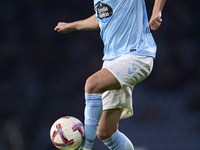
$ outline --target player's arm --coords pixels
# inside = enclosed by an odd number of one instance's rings
[[[166,1],[167,0],[155,0],[154,6],[153,8],[152,15],[149,22],[149,25],[152,30],[157,30],[161,24],[162,20],[161,18],[162,14],[162,10]]]
[[[96,15],[95,14],[90,17],[86,19],[82,20],[69,23],[61,22],[59,22],[57,26],[53,29],[56,31],[57,31],[61,33],[67,33],[71,32],[75,30],[98,30],[99,28],[99,24],[96,18]]]

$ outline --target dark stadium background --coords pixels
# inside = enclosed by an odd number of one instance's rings
[[[1,0],[0,3],[0,150],[56,150],[49,138],[49,131],[52,124],[55,120],[62,116],[68,115],[76,117],[83,121],[84,97],[84,84],[87,77],[101,68],[103,52],[103,45],[99,35],[99,31],[78,31],[68,34],[59,34],[53,30],[59,21],[64,21],[69,22],[81,19],[85,19],[94,13],[92,0],[88,1],[81,0],[77,1],[71,0]],[[153,72],[147,79],[136,86],[133,94],[135,115],[130,118],[121,121],[119,126],[120,130],[128,136],[135,145],[136,150],[200,150],[200,53],[200,12],[199,8],[200,4],[199,0],[187,1],[189,0],[173,0],[166,3],[163,13],[163,22],[161,28],[157,31],[152,31],[158,47],[157,58],[156,56]],[[94,150],[106,150],[107,148],[97,139],[95,142]],[[154,0],[146,0],[148,13],[150,16]]]

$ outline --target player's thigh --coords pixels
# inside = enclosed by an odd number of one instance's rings
[[[114,76],[108,69],[104,68],[100,70],[89,77],[86,82],[85,88],[85,92],[88,93],[102,93],[108,90],[115,90],[120,89],[121,85],[120,84],[116,78]]]
[[[120,119],[121,114],[123,110],[123,108],[114,108],[116,109],[112,109],[104,110],[101,117],[98,128],[97,133],[97,135],[100,140],[104,140],[110,137],[116,132],[118,128],[118,124]]]

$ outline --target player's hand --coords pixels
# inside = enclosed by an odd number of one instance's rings
[[[59,22],[58,25],[53,29],[56,31],[60,33],[68,33],[74,31],[75,29],[72,24],[72,23]]]
[[[152,30],[157,30],[160,26],[162,22],[161,16],[161,12],[157,12],[159,13],[153,13],[149,22],[149,25]]]

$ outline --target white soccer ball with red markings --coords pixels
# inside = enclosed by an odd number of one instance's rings
[[[54,145],[58,148],[62,150],[74,150],[78,148],[82,143],[84,139],[84,131],[82,122],[76,118],[71,116],[67,116],[63,117],[54,122],[54,123],[51,128],[50,133],[50,137]]]

